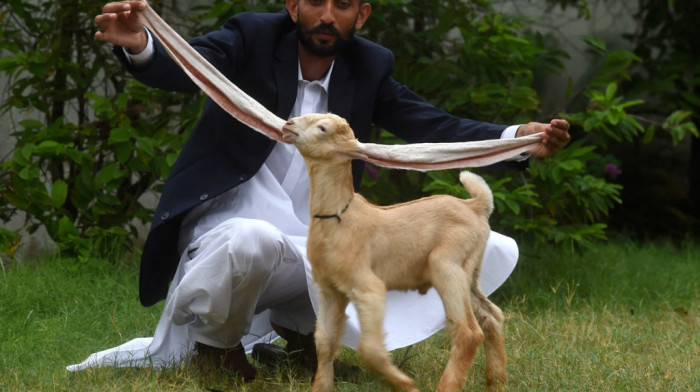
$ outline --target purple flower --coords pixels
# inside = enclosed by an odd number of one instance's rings
[[[610,163],[606,165],[605,170],[606,175],[612,179],[614,179],[618,176],[622,174],[622,171],[616,164]]]
[[[365,163],[364,167],[371,179],[376,180],[378,176],[378,168],[375,166],[369,163]]]

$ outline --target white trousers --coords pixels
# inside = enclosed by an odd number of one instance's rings
[[[305,237],[285,235],[269,223],[257,219],[231,218],[221,223],[188,246],[182,257],[168,295],[162,315],[153,338],[138,338],[116,347],[93,354],[81,363],[66,367],[70,371],[99,366],[172,366],[191,355],[195,341],[218,347],[231,347],[241,342],[249,352],[255,343],[274,341],[277,337],[270,325],[270,321],[306,335],[314,330],[315,318],[314,309],[318,299],[318,289],[311,280],[311,269],[305,254]],[[414,291],[405,292],[393,291],[388,293],[385,322],[386,337],[385,344],[391,350],[413,344],[430,336],[444,327],[444,312],[441,301],[434,288],[424,296]],[[511,238],[492,232],[488,243],[480,280],[483,292],[488,295],[501,285],[514,269],[518,256],[517,244]],[[359,321],[351,304],[347,310],[348,318],[343,344],[355,348],[359,337]]]
[[[267,310],[271,322],[307,335],[314,331],[315,316],[308,293],[303,255],[290,238],[265,221],[245,218],[231,218],[207,233],[188,247],[180,266],[178,283],[170,293],[163,313],[176,325],[187,324],[194,340],[216,347],[226,348],[235,346],[249,333],[255,315]]]

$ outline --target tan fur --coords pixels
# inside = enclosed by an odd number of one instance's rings
[[[318,366],[312,391],[330,391],[333,386],[333,361],[341,344],[346,306],[350,300],[356,307],[361,325],[361,336],[357,351],[371,368],[383,376],[396,388],[406,391],[418,391],[411,379],[392,364],[383,342],[383,322],[386,291],[415,289],[423,292],[434,286],[442,298],[446,313],[446,325],[452,340],[452,353],[436,390],[445,392],[461,390],[479,344],[485,340],[487,388],[499,391],[506,379],[505,364],[506,356],[502,331],[503,316],[499,308],[489,301],[479,288],[478,277],[489,232],[488,218],[493,209],[493,195],[482,178],[470,172],[461,172],[460,180],[473,197],[465,200],[447,196],[435,196],[387,207],[374,206],[353,191],[350,158],[355,153],[357,142],[347,122],[338,116],[312,114],[290,120],[283,129],[283,137],[297,146],[308,166],[311,190],[310,210],[312,215],[307,246],[308,257],[313,267],[313,275],[321,290],[321,301],[315,335],[317,348]]]

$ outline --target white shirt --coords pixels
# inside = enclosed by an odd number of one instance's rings
[[[262,219],[274,224],[285,234],[296,236],[306,236],[309,222],[309,179],[305,163],[300,153],[293,145],[277,142],[261,169],[247,182],[199,205],[189,212],[183,221],[180,232],[179,251],[183,251],[189,243],[227,219],[237,216]],[[328,88],[333,65],[320,81],[304,81],[299,65],[298,73],[297,97],[289,118],[311,113],[326,113],[328,109]],[[291,201],[293,216],[289,215],[290,211],[286,210]]]

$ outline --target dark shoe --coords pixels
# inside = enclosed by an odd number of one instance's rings
[[[244,349],[240,344],[233,348],[225,349],[209,346],[199,342],[195,342],[195,348],[196,354],[191,361],[201,369],[205,371],[212,370],[222,370],[233,373],[242,377],[248,382],[255,379],[257,371],[248,361]]]
[[[317,362],[315,341],[313,333],[305,335],[281,326],[271,323],[272,327],[278,335],[284,339],[287,343],[284,349],[288,357],[288,360],[312,371],[316,371]]]

